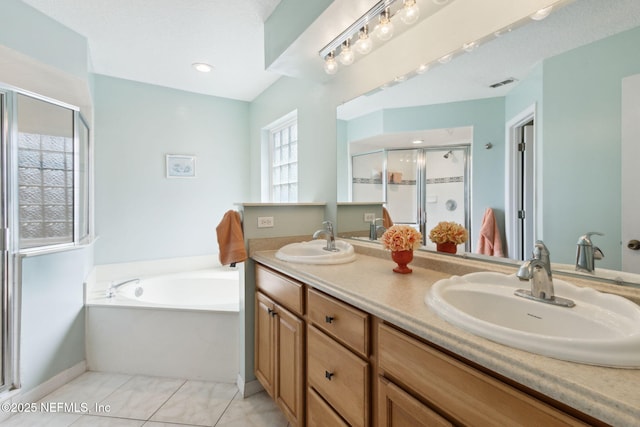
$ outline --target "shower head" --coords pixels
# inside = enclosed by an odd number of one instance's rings
[[[449,150],[443,157],[446,159],[448,159],[450,155],[454,155],[453,154],[452,150]]]

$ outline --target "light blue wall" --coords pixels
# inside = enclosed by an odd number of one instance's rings
[[[85,359],[85,330],[83,290],[83,283],[93,264],[93,247],[54,254],[24,258],[22,262],[22,294],[20,368],[22,386],[24,390],[28,390],[42,383]]]
[[[554,248],[554,261],[575,263],[575,245],[579,236],[589,231],[605,232],[605,237],[596,236],[592,239],[604,252],[605,258],[597,263],[602,268],[621,269],[621,231],[620,227],[621,209],[621,78],[640,72],[640,55],[636,54],[640,41],[640,27],[549,59],[544,64],[543,164],[544,206],[544,240]]]
[[[299,202],[328,202],[327,219],[335,220],[335,206],[337,182],[336,157],[336,102],[329,98],[327,86],[290,78],[283,77],[265,91],[251,103],[250,114],[251,144],[250,156],[251,162],[249,173],[251,174],[251,201],[260,201],[260,159],[262,144],[262,129],[286,114],[297,109],[298,117],[298,156]]]
[[[8,47],[32,58],[83,79],[87,78],[88,63],[87,42],[85,38],[19,0],[2,0],[0,11],[0,44]]]
[[[356,136],[361,138],[383,133],[396,133],[420,130],[448,128],[467,126],[473,126],[472,165],[471,180],[472,192],[471,223],[472,233],[471,244],[475,247],[484,212],[487,207],[493,208],[499,222],[504,222],[504,126],[505,98],[489,98],[479,100],[382,110],[350,121],[347,123],[349,140],[354,140]],[[485,150],[484,145],[490,141],[493,145],[492,150]],[[500,230],[504,239],[504,229]]]
[[[95,76],[95,193],[96,229],[99,239],[96,244],[96,263],[100,264],[213,254],[218,253],[215,229],[226,210],[237,208],[233,204],[248,199],[249,138],[248,123],[249,103],[213,97],[103,76]],[[196,178],[167,179],[165,175],[165,158],[167,154],[196,155]]]

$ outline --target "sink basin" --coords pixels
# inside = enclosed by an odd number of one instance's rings
[[[529,283],[521,281],[514,275],[505,275],[497,273],[474,273],[463,276],[456,276],[436,282],[426,296],[426,303],[444,320],[464,330],[502,344],[539,354],[563,360],[603,366],[636,368],[640,367],[640,307],[629,300],[619,296],[599,292],[589,288],[581,288],[562,280],[554,279],[555,295],[574,300],[575,307],[567,308],[530,300],[513,295],[516,289],[529,289]]]
[[[334,245],[338,250],[334,252],[325,250],[326,244],[326,240],[313,240],[306,242],[292,243],[284,246],[276,252],[276,258],[281,260],[295,263],[318,264],[337,264],[346,263],[354,261],[356,257],[353,246],[347,242],[336,240]]]

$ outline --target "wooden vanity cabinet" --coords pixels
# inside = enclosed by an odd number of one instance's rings
[[[328,425],[318,420],[329,417],[342,420],[335,425],[349,425],[355,427],[367,427],[371,425],[370,402],[371,398],[370,377],[369,315],[316,290],[308,288],[307,295],[307,376],[310,400],[307,417],[309,425]]]
[[[379,418],[381,426],[445,425],[450,422],[456,425],[507,426],[587,426],[583,422],[491,376],[472,367],[405,333],[385,324],[381,324],[378,329],[378,360],[382,385],[379,389]],[[414,424],[415,420],[429,416],[438,421]]]
[[[303,285],[262,267],[258,266],[256,270],[256,284],[257,288],[255,306],[255,375],[267,392],[276,402],[292,425],[305,426],[305,380],[304,373],[305,329],[303,319]]]

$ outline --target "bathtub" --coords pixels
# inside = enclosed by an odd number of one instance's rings
[[[133,278],[128,277],[96,283],[91,290],[87,291],[86,316],[87,365],[90,370],[108,372],[227,382],[236,382],[239,366],[239,272],[235,269],[221,267],[211,269],[160,275],[142,276],[139,282],[131,282],[116,288],[116,296],[109,298],[105,295],[110,283],[117,283]]]

